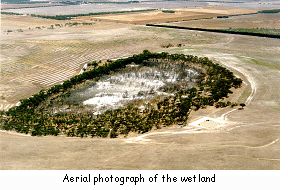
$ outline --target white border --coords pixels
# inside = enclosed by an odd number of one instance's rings
[[[115,189],[124,190],[135,189],[140,190],[145,189],[157,189],[161,188],[170,189],[215,189],[228,190],[259,189],[263,190],[280,189],[287,189],[288,169],[287,160],[288,162],[287,138],[287,134],[288,94],[288,89],[287,84],[288,80],[288,76],[287,72],[288,68],[288,37],[288,13],[284,8],[288,7],[288,0],[281,0],[281,46],[281,85],[280,89],[281,93],[280,103],[281,101],[281,131],[280,135],[281,145],[281,168],[280,172],[276,170],[274,171],[236,171],[234,170],[226,171],[165,171],[161,170],[157,171],[139,171],[135,170],[123,171],[88,171],[67,171],[57,171],[53,170],[47,171],[19,171],[0,171],[0,189],[27,189],[34,190],[45,189],[49,190],[54,189]],[[73,183],[71,184],[62,182],[63,179],[66,173],[73,176],[86,175],[90,174],[93,175],[97,174],[108,175],[112,174],[116,176],[134,176],[141,173],[143,175],[147,177],[151,176],[167,174],[179,178],[182,176],[190,176],[195,174],[199,174],[209,176],[216,174],[216,182],[207,184],[203,183],[151,183],[147,182],[142,184],[137,185],[129,184],[121,186],[117,183],[110,184],[98,184],[95,186],[91,183]]]
[[[286,0],[281,0],[281,7],[282,11],[280,13],[280,20],[281,28],[280,33],[281,31],[280,37],[281,35],[280,46],[281,51],[280,54],[281,59],[280,70],[280,103],[281,107],[280,116],[281,125],[280,130],[280,146],[281,154],[280,152],[281,180],[281,189],[288,189],[288,184],[287,180],[288,176],[288,167],[287,163],[288,159],[288,154],[287,146],[288,142],[287,137],[288,132],[287,130],[288,124],[287,126],[288,104],[288,84],[288,72],[287,74],[288,68],[288,47],[287,49],[288,41],[288,37],[287,39],[288,31],[288,12],[287,14],[288,1]]]
[[[136,190],[159,189],[176,189],[183,190],[200,189],[241,190],[274,190],[279,189],[280,183],[280,171],[244,171],[246,170],[240,171],[202,171],[182,170],[168,171],[158,170],[154,171],[142,170],[144,171],[131,170],[119,171],[121,170],[103,171],[87,170],[83,171],[79,170],[67,171],[61,171],[11,171],[1,172],[0,176],[1,182],[1,187],[7,187],[5,189],[23,189],[36,190],[67,189],[71,190],[78,189],[99,189]],[[139,183],[136,185],[133,183],[125,183],[124,185],[120,185],[120,183],[96,183],[94,186],[94,177],[100,175],[104,177],[112,174],[114,177],[129,176],[138,176],[141,174],[144,178],[144,183]],[[193,182],[181,183],[180,180],[182,176],[191,176],[196,175],[197,182],[199,173],[202,176],[211,177],[215,175],[215,182],[205,183]],[[79,183],[71,182],[62,182],[66,174],[70,177],[91,175],[91,182],[84,183],[78,182]],[[177,177],[177,182],[162,182],[162,175],[168,175],[171,177]],[[157,182],[154,181],[156,174],[157,176]],[[153,181],[149,182],[150,176]]]

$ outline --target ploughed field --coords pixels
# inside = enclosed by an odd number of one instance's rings
[[[90,136],[109,137],[114,138],[120,135],[127,135],[131,132],[144,133],[152,129],[157,129],[174,124],[185,124],[191,111],[195,111],[208,106],[223,107],[229,106],[233,107],[239,104],[224,100],[232,93],[231,89],[241,87],[242,80],[234,76],[231,71],[214,63],[207,58],[199,58],[195,56],[187,56],[182,54],[152,53],[146,50],[142,54],[134,55],[124,59],[120,59],[98,66],[98,62],[92,62],[89,70],[47,90],[43,90],[29,98],[22,100],[19,106],[12,108],[3,114],[1,118],[2,129],[11,130],[36,136],[64,134],[68,136],[78,136],[83,137]]]
[[[230,31],[234,31],[256,33],[275,34],[279,34],[280,36],[280,14],[279,12],[277,13],[261,13],[249,15],[243,15],[219,18],[209,19],[198,20],[194,20],[178,22],[165,23],[165,25],[169,25],[176,26],[196,28],[215,29],[221,29]]]
[[[143,13],[124,14],[114,15],[103,15],[78,18],[81,19],[88,20],[89,18],[106,21],[115,22],[125,23],[138,24],[157,23],[162,22],[168,22],[188,20],[195,20],[213,18],[213,17],[240,14],[250,14],[255,13],[258,11],[247,9],[232,8],[228,9],[226,8],[212,7],[208,7],[206,8],[191,8],[167,10],[159,10],[151,11]]]
[[[214,36],[210,38],[207,33],[197,34],[185,31],[170,30],[166,30],[141,26],[135,26],[126,24],[96,21],[88,23],[88,22],[65,21],[37,18],[28,16],[6,15],[2,15],[1,20],[1,30],[3,38],[1,42],[1,76],[3,80],[0,83],[0,110],[6,110],[16,104],[19,100],[30,96],[44,88],[50,87],[55,84],[60,83],[69,78],[79,73],[83,65],[94,60],[113,59],[128,56],[142,52],[145,48],[151,51],[166,51],[167,47],[174,48],[180,45],[183,47],[190,44],[198,44],[220,40],[222,36]]]

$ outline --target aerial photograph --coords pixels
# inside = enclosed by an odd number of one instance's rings
[[[0,97],[0,170],[280,170],[280,0],[1,0]]]

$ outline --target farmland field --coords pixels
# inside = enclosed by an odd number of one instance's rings
[[[15,13],[20,14],[32,14],[45,16],[66,15],[88,14],[91,13],[111,12],[128,11],[136,10],[159,9],[159,10],[166,9],[173,9],[213,7],[223,8],[228,7],[231,9],[239,8],[259,10],[266,9],[276,9],[280,7],[280,3],[276,0],[271,2],[265,3],[252,1],[248,1],[244,3],[225,1],[210,1],[212,2],[206,1],[164,1],[158,0],[160,1],[143,1],[134,3],[125,1],[121,2],[109,1],[103,1],[99,2],[95,1],[82,1],[85,3],[80,3],[78,2],[74,4],[70,0],[67,5],[61,1],[50,4],[39,4],[35,3],[31,4],[15,4],[11,5],[7,4],[3,4],[1,8],[5,12]]]
[[[83,66],[93,61],[117,59],[141,53],[145,49],[154,52],[161,52],[178,53],[188,55],[205,56],[233,72],[235,76],[243,80],[242,88],[232,89],[233,93],[226,99],[232,102],[245,103],[244,109],[239,109],[234,107],[218,108],[211,106],[195,111],[191,111],[185,125],[174,124],[170,126],[148,132],[144,134],[133,132],[115,139],[101,138],[70,138],[63,136],[50,136],[34,137],[12,131],[0,130],[1,141],[0,146],[0,169],[251,169],[259,169],[278,170],[280,166],[280,71],[280,39],[275,39],[236,35],[149,27],[125,23],[120,23],[91,18],[96,16],[81,17],[70,20],[57,20],[37,18],[26,15],[1,15],[1,59],[0,104],[1,110],[7,110],[17,104],[20,100],[67,80],[83,71]],[[279,14],[257,14],[219,19],[195,20],[176,23],[191,26],[213,28],[272,28],[279,29]],[[84,87],[65,100],[72,102],[76,99],[90,103],[99,102],[99,88],[88,88]],[[42,13],[56,14],[57,7],[43,7],[34,9],[10,9],[23,12],[48,10]],[[278,7],[276,0],[275,5],[261,4],[251,2],[241,6],[246,8],[259,10],[266,7]],[[100,16],[126,20],[129,14]],[[125,93],[119,86],[115,85],[120,93],[133,96],[133,91]],[[112,78],[101,79],[99,85],[104,83]],[[92,93],[82,97],[81,93],[87,91]],[[69,13],[69,9],[63,8],[63,13]],[[121,79],[122,75],[111,75],[117,78]],[[81,10],[77,4],[74,10]],[[141,16],[136,16],[132,18],[136,20]],[[105,88],[110,92],[114,88]],[[211,10],[218,11],[214,6]],[[134,13],[142,16],[144,13]],[[182,5],[181,10],[186,11]],[[122,6],[133,6],[125,4]]]
[[[205,34],[196,36],[195,34],[184,36],[185,32],[179,38],[176,31],[172,31],[168,33],[163,33],[161,29],[146,29],[146,27],[95,21],[92,25],[78,25],[70,27],[64,25],[70,21],[62,21],[48,20],[36,18],[19,16],[10,16],[6,15],[2,17],[3,21],[2,33],[5,37],[1,44],[1,66],[3,81],[1,89],[5,89],[1,93],[6,98],[1,101],[7,102],[1,107],[6,109],[10,106],[17,104],[18,100],[31,95],[42,87],[47,87],[60,82],[80,72],[81,68],[84,64],[94,60],[109,59],[128,56],[135,53],[139,53],[146,49],[153,51],[159,51],[169,44],[166,39],[175,39],[172,45],[183,44],[193,41],[199,43],[206,41]],[[64,27],[56,27],[53,29],[48,29],[51,25],[62,24]],[[21,21],[15,22],[16,17],[22,17]],[[16,48],[17,50],[12,57],[10,55]],[[18,32],[17,29],[22,29],[24,32]],[[32,88],[28,92],[26,88]],[[18,73],[17,78],[13,77]],[[6,89],[10,85],[10,90]],[[12,32],[6,32],[12,29]]]
[[[139,3],[117,4],[86,4],[76,5],[62,6],[44,7],[32,8],[10,9],[5,9],[5,12],[10,12],[24,14],[49,15],[49,16],[62,15],[85,14],[89,13],[98,12],[108,12],[123,11],[138,10],[155,9],[162,8],[169,9],[178,8],[191,7],[203,5],[203,3],[194,2],[186,1],[184,3],[180,1],[169,1],[164,3],[162,2],[155,2],[151,3],[147,2]]]
[[[89,19],[89,18],[106,21],[115,22],[135,24],[144,24],[151,23],[168,22],[188,20],[200,20],[217,17],[218,16],[223,16],[239,14],[252,14],[257,12],[255,10],[243,9],[231,9],[214,7],[212,8],[204,8],[176,9],[172,12],[158,11],[152,11],[145,13],[128,14],[114,15],[108,15],[87,17],[81,17],[84,18]]]
[[[181,26],[199,28],[219,29],[240,28],[245,28],[249,29],[256,28],[279,29],[280,29],[280,15],[281,14],[278,13],[274,14],[258,14],[248,15],[234,16],[226,18],[204,19],[206,20],[194,20],[190,21],[176,22],[169,23],[169,25]]]

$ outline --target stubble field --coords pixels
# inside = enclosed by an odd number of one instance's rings
[[[170,25],[181,26],[199,28],[219,29],[240,28],[250,28],[248,29],[257,28],[258,28],[280,29],[280,13],[275,13],[277,14],[259,14],[247,15],[237,16],[226,18],[204,19],[206,20],[196,20],[180,22],[169,23]]]
[[[139,24],[157,23],[162,22],[170,22],[190,20],[195,20],[210,19],[219,16],[223,16],[239,14],[249,14],[256,13],[256,10],[231,8],[229,9],[225,8],[213,7],[209,7],[205,8],[193,8],[179,9],[175,9],[171,12],[167,11],[152,11],[145,13],[124,14],[116,15],[112,15],[92,16],[92,20],[98,20],[114,22],[120,23]],[[90,16],[85,18],[91,18]]]

